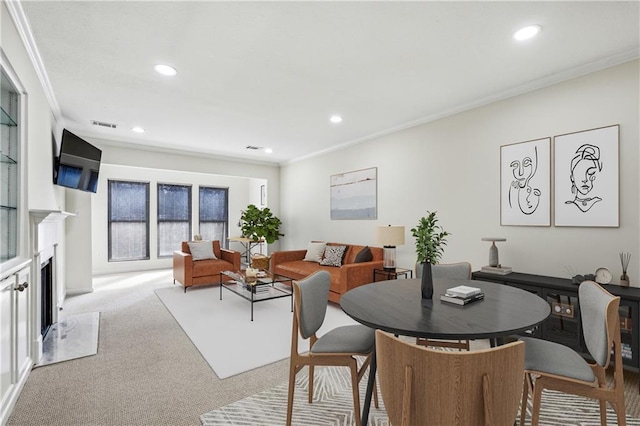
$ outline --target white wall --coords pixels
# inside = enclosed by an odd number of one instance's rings
[[[498,243],[501,263],[522,272],[562,277],[593,272],[599,265],[611,268],[616,283],[621,273],[618,252],[625,251],[633,253],[629,272],[632,285],[640,286],[639,172],[639,65],[638,60],[509,99],[303,161],[284,166],[281,171],[282,215],[285,236],[280,244],[284,249],[303,248],[310,239],[375,245],[375,226],[389,224],[406,226],[406,244],[397,248],[398,265],[412,268],[415,261],[414,240],[409,231],[427,211],[438,211],[441,225],[451,233],[442,263],[469,260],[476,270],[488,263],[489,243],[480,241],[482,237],[496,236],[508,238],[506,242]],[[500,146],[524,141],[606,126],[620,123],[620,228],[581,228],[500,226],[499,168]],[[329,179],[330,175],[370,167],[378,167],[378,220],[329,220]]]
[[[99,140],[86,138],[103,150],[102,162],[97,193],[90,195],[91,201],[90,210],[79,214],[89,214],[91,218],[90,234],[92,238],[87,243],[74,238],[75,254],[77,259],[90,263],[94,274],[99,274],[172,267],[171,258],[157,258],[157,228],[156,215],[151,213],[150,232],[150,261],[108,262],[107,201],[107,180],[129,180],[150,182],[150,212],[157,212],[156,182],[193,185],[192,196],[196,206],[193,211],[193,227],[196,234],[198,186],[215,186],[229,188],[229,236],[239,236],[241,232],[237,225],[242,210],[249,204],[260,205],[260,185],[266,185],[269,189],[269,207],[279,216],[277,205],[279,198],[279,167],[272,165],[249,163],[228,160],[192,156],[183,153],[167,152],[156,152],[118,147]],[[237,243],[231,243],[231,249],[241,250]],[[269,246],[269,250],[278,250],[278,243]]]

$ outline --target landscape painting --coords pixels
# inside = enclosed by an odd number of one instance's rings
[[[330,216],[332,220],[365,219],[377,219],[377,167],[361,170],[333,175],[330,178]]]

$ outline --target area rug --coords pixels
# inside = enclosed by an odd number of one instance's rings
[[[314,400],[312,404],[307,403],[308,375],[307,367],[297,375],[292,424],[297,425],[338,425],[347,426],[354,425],[351,384],[347,368],[333,367],[315,367]],[[283,383],[273,388],[230,404],[202,415],[200,420],[204,426],[218,426],[261,425],[265,426],[285,424],[286,418],[288,383]],[[600,425],[598,404],[593,400],[552,391],[544,391],[541,408],[540,425],[557,426],[593,426]],[[384,409],[382,398],[380,398],[380,405],[377,410],[372,404],[369,417],[369,425],[388,426],[389,422]],[[607,408],[607,424],[617,424],[614,411]],[[363,403],[367,380],[365,375],[360,384],[361,405]],[[634,426],[640,425],[640,419],[627,416],[627,425]],[[529,405],[525,419],[525,424],[530,426],[531,406]]]
[[[43,342],[43,356],[34,367],[39,367],[56,363],[93,355],[97,354],[98,346],[99,324],[100,316],[99,312],[82,313],[65,317],[61,317],[57,323],[53,324],[47,333]]]
[[[259,302],[254,304],[254,321],[250,320],[250,302],[223,288],[223,297],[221,301],[219,286],[211,286],[190,288],[184,294],[184,287],[177,286],[158,289],[154,292],[160,299],[212,368],[217,376],[222,379],[284,359],[290,356],[292,322],[291,301],[289,297]],[[327,309],[325,321],[319,331],[319,335],[336,327],[355,323],[337,306],[330,304]],[[308,342],[301,342],[300,351],[308,351]]]

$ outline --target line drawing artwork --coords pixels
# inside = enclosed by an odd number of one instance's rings
[[[620,158],[619,152],[620,124],[554,136],[554,226],[602,227],[619,227],[619,208],[620,192],[619,188]]]
[[[538,158],[538,154],[537,147],[534,146],[534,156],[525,156],[521,161],[517,159],[511,161],[510,165],[514,179],[510,184],[508,196],[509,205],[512,209],[517,207],[524,215],[529,215],[535,212],[539,205],[540,197],[542,193],[539,188],[533,188],[530,184],[531,179],[535,176],[537,170]]]
[[[501,226],[551,226],[551,212],[550,159],[551,137],[500,146],[500,172]]]
[[[591,193],[594,188],[594,183],[598,174],[603,170],[603,165],[600,159],[600,147],[589,144],[583,144],[576,150],[575,155],[571,160],[569,173],[571,182],[571,192],[574,196],[574,199],[565,201],[565,204],[574,204],[582,213],[586,213],[597,203],[603,200],[601,197]]]

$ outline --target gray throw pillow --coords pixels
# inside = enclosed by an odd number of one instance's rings
[[[372,261],[373,260],[373,256],[369,246],[366,246],[357,254],[355,258],[354,263],[359,263]]]
[[[193,259],[194,260],[217,259],[213,251],[213,245],[212,241],[194,241],[187,243]]]
[[[324,253],[324,257],[320,263],[320,265],[340,267],[342,264],[343,259],[347,246],[343,246],[327,245]]]
[[[306,254],[303,260],[306,261],[316,262],[319,263],[322,259],[325,249],[326,243],[322,242],[309,242]]]

